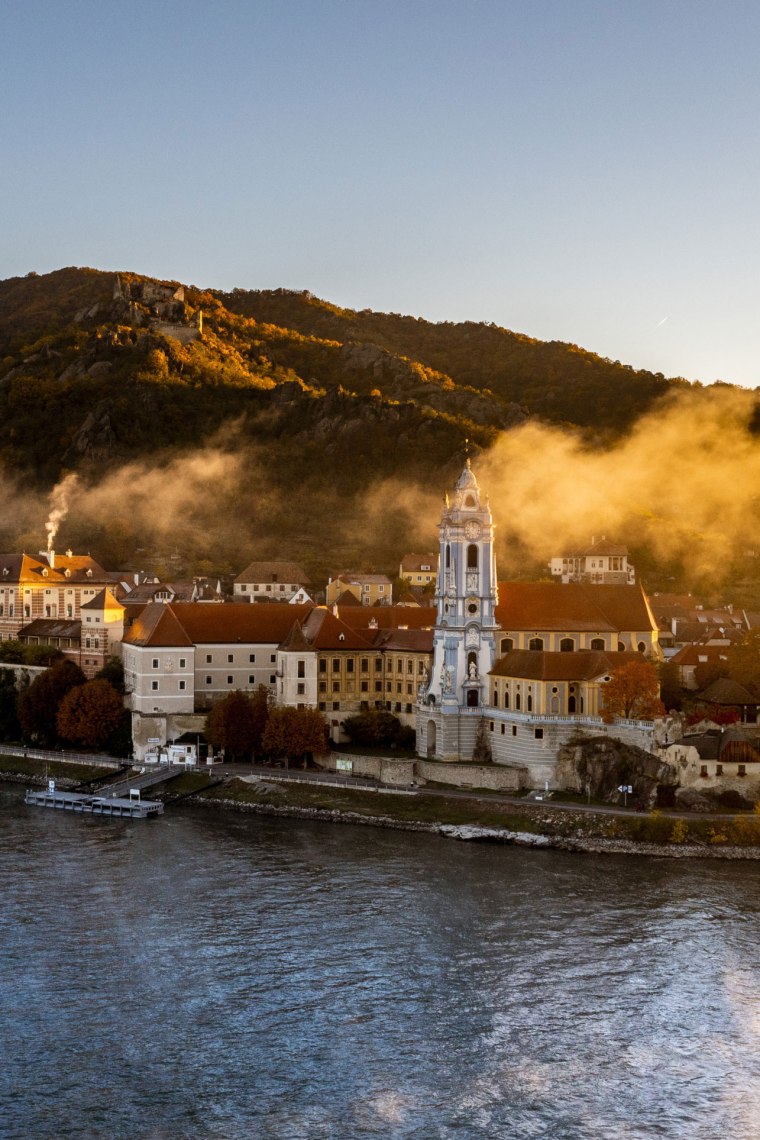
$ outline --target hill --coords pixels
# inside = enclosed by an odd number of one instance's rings
[[[465,437],[475,451],[489,447],[501,432],[532,419],[571,425],[593,441],[610,440],[625,432],[662,395],[684,383],[608,361],[571,345],[540,342],[489,324],[435,324],[409,317],[338,308],[305,292],[213,292],[133,274],[71,268],[0,282],[0,465],[24,494],[7,496],[0,527],[2,544],[34,543],[46,511],[45,495],[65,473],[77,472],[80,484],[61,534],[72,545],[90,549],[110,565],[158,567],[168,573],[237,569],[252,557],[289,557],[304,562],[314,575],[347,566],[393,568],[401,553],[433,543],[440,492],[463,463]],[[17,509],[41,496],[35,511]]]

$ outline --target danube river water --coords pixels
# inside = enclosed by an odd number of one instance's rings
[[[78,817],[24,807],[21,788],[5,786],[0,793],[1,930],[0,1021],[0,1135],[5,1140],[43,1137],[342,1140],[364,1137],[610,1140],[648,1137],[753,1140],[760,1135],[760,865],[576,855],[452,841],[434,836],[185,809],[148,823]]]

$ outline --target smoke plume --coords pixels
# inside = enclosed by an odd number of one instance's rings
[[[78,476],[74,473],[69,473],[54,487],[50,495],[50,506],[48,518],[45,524],[45,529],[47,533],[47,550],[49,554],[52,550],[55,538],[62,522],[69,510],[70,499],[78,483]]]

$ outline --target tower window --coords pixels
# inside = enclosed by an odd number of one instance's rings
[[[477,570],[478,566],[478,547],[474,544],[470,544],[467,549],[467,568]]]

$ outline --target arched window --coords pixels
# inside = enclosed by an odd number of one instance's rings
[[[575,685],[570,686],[570,691],[568,699],[568,714],[575,714],[576,710],[576,704]]]
[[[506,688],[504,696],[504,708],[509,710],[510,704],[510,697],[509,690]]]
[[[467,549],[467,568],[471,570],[477,570],[478,566],[478,547],[474,544],[470,544]]]
[[[543,638],[535,637],[530,640],[528,648],[535,651],[542,651],[544,647],[544,642]]]
[[[494,688],[493,693],[492,703],[493,707],[499,707],[499,697],[498,690]]]
[[[501,641],[500,650],[502,655],[503,655],[513,650],[514,646],[514,640],[511,638],[502,638]]]
[[[618,641],[618,643],[617,648],[619,652],[622,652],[626,650],[626,646],[622,642]]]
[[[445,554],[445,565],[447,569],[450,568],[451,562],[451,550],[450,545],[447,544]]]
[[[477,505],[474,495],[470,494],[467,494],[464,499],[464,507],[474,509]]]
[[[521,695],[518,691],[515,698],[515,708],[519,711],[521,707]]]
[[[561,639],[560,644],[560,652],[573,652],[575,648],[575,644],[574,639],[569,637]]]
[[[604,639],[600,638],[595,638],[591,640],[590,646],[591,650],[604,650],[605,646]]]
[[[638,644],[637,649],[638,647],[638,652],[642,654],[646,652],[646,645],[643,641],[639,641]]]
[[[527,711],[532,713],[533,709],[533,699],[532,694],[529,693],[527,696]]]

